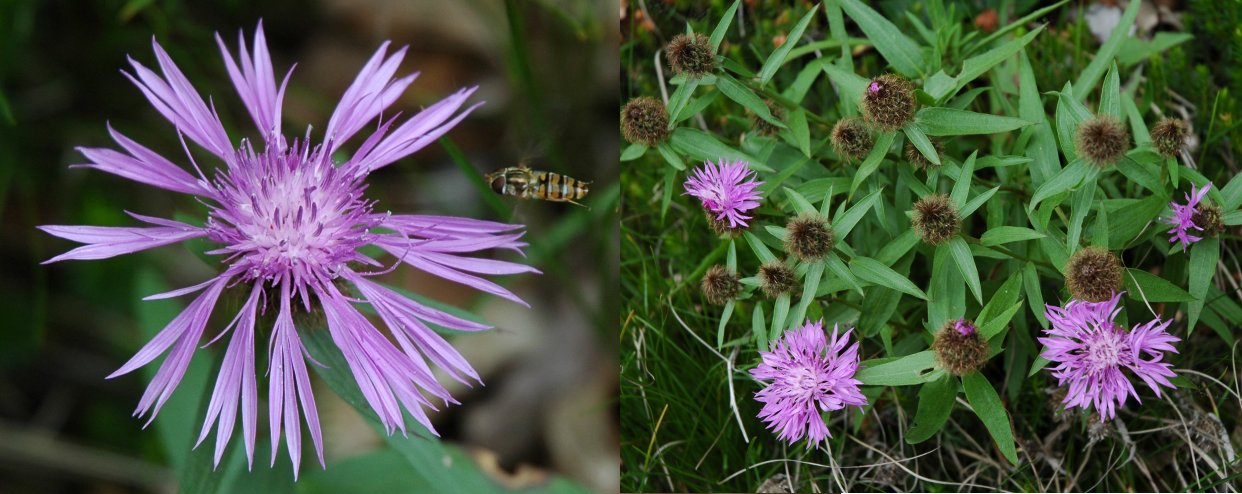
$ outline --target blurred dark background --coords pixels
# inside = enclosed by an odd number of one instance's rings
[[[199,282],[219,270],[180,244],[102,261],[41,262],[76,245],[35,231],[38,224],[136,225],[123,211],[167,217],[198,211],[193,199],[95,171],[67,167],[83,161],[74,146],[114,147],[104,123],[184,166],[188,165],[174,130],[120,72],[129,56],[152,67],[151,36],[156,37],[204,97],[210,95],[234,141],[256,133],[229,80],[212,34],[217,30],[234,50],[239,28],[250,37],[262,17],[278,78],[297,63],[284,102],[285,135],[303,135],[308,124],[324,129],[339,96],[383,40],[411,47],[398,74],[423,74],[391,109],[408,115],[466,85],[481,86],[474,99],[488,101],[447,135],[453,144],[437,143],[372,175],[367,192],[382,212],[455,215],[527,224],[528,261],[545,273],[501,280],[532,305],[531,310],[409,269],[398,269],[382,281],[479,313],[499,330],[456,338],[453,343],[480,372],[486,387],[449,387],[462,404],[432,416],[444,439],[462,445],[489,474],[515,483],[553,471],[594,490],[613,491],[618,484],[617,381],[618,246],[617,205],[618,12],[614,3],[583,0],[364,1],[272,2],[52,1],[0,0],[0,293],[0,492],[166,492],[177,485],[159,436],[130,415],[148,379],[140,373],[104,380],[144,342],[140,312],[144,278],[175,288]],[[479,174],[520,162],[594,183],[585,207],[491,197],[480,190]],[[350,406],[316,381],[328,466],[384,448],[384,443]],[[217,366],[224,345],[216,344],[195,354]],[[303,476],[320,471],[309,449],[303,449]],[[259,446],[267,443],[266,412],[260,414]],[[265,456],[257,453],[256,470],[267,469]],[[241,450],[240,434],[235,434],[230,450]],[[223,327],[217,316],[207,331]]]

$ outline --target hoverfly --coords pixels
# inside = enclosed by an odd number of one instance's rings
[[[582,199],[588,194],[590,182],[585,182],[557,173],[531,169],[523,164],[500,169],[486,175],[485,179],[494,193],[525,199],[532,199],[559,202],[566,202],[585,207],[577,201]]]

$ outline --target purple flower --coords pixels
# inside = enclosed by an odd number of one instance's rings
[[[872,93],[878,93],[880,89],[880,85],[878,82],[872,81],[869,85],[869,91]]]
[[[956,331],[960,334],[964,336],[968,336],[976,332],[976,328],[971,321],[964,319],[960,319],[953,322],[953,326]]]
[[[771,352],[759,352],[763,362],[752,370],[750,375],[760,380],[771,380],[770,384],[754,396],[756,400],[765,404],[757,416],[768,423],[768,428],[778,431],[778,437],[791,444],[805,436],[809,438],[807,448],[831,436],[820,412],[839,410],[848,405],[862,407],[868,403],[858,388],[861,382],[853,378],[860,366],[857,341],[846,350],[852,329],[840,335],[835,325],[831,337],[827,338],[821,321],[813,323],[808,320],[801,328],[789,330],[776,344]]]
[[[727,221],[729,228],[747,227],[750,217],[743,213],[758,207],[760,196],[754,189],[763,182],[755,180],[755,173],[749,169],[748,163],[742,161],[731,162],[722,158],[719,163],[705,162],[703,167],[697,168],[684,184],[685,194],[697,197],[708,211],[715,214],[715,220],[723,222]]]
[[[1199,189],[1186,194],[1187,204],[1183,205],[1172,202],[1168,205],[1172,211],[1171,215],[1161,220],[1173,226],[1172,233],[1169,242],[1181,242],[1184,252],[1190,244],[1199,241],[1201,237],[1189,235],[1188,230],[1192,228],[1203,232],[1202,225],[1197,225],[1193,220],[1198,209],[1197,207],[1206,194],[1211,185],[1210,182]]]
[[[1160,397],[1160,386],[1175,387],[1167,378],[1175,376],[1170,364],[1162,362],[1164,351],[1178,353],[1173,344],[1181,340],[1165,331],[1171,320],[1162,321],[1158,318],[1127,331],[1114,322],[1119,310],[1117,306],[1121,293],[1115,293],[1110,300],[1097,303],[1072,300],[1065,307],[1047,306],[1046,316],[1052,327],[1044,330],[1047,337],[1037,339],[1046,347],[1041,356],[1058,365],[1050,369],[1060,385],[1069,384],[1064,402],[1066,408],[1094,406],[1102,421],[1115,417],[1115,409],[1124,405],[1127,394],[1142,402],[1122,369],[1128,369]]]
[[[114,130],[108,129],[123,151],[101,148],[79,148],[90,162],[84,165],[157,187],[195,196],[210,209],[204,227],[130,213],[147,227],[41,226],[49,234],[87,244],[46,261],[105,259],[199,237],[219,245],[208,254],[225,256],[223,273],[200,284],[146,298],[159,299],[201,292],[185,310],[109,378],[128,373],[169,352],[134,413],[152,420],[183,377],[223,290],[240,284],[248,294],[238,313],[213,341],[233,329],[198,442],[217,424],[216,465],[231,437],[240,403],[242,429],[248,461],[252,463],[258,404],[255,362],[257,313],[276,312],[269,342],[269,414],[274,465],[282,428],[296,478],[301,454],[301,417],[305,418],[320,464],[324,464],[321,432],[305,360],[307,353],[294,322],[294,312],[323,313],[333,342],[339,347],[364,396],[390,434],[406,430],[402,407],[435,434],[423,407],[436,408],[431,400],[456,403],[434,376],[428,361],[458,381],[480,380],[467,361],[427,324],[472,332],[490,328],[418,303],[368,278],[395,269],[397,260],[436,276],[522,303],[515,294],[480,276],[538,272],[521,264],[471,257],[471,253],[493,248],[520,251],[521,226],[461,218],[376,212],[363,194],[367,174],[413,153],[446,133],[479,104],[460,109],[475,88],[463,89],[392,128],[396,117],[381,122],[351,157],[338,165],[331,158],[338,148],[393,103],[416,76],[393,79],[406,48],[387,55],[388,42],[381,45],[344,94],[328,124],[322,144],[311,144],[310,136],[287,138],[281,133],[281,104],[289,75],[277,86],[261,23],[249,51],[239,33],[240,67],[218,35],[217,40],[232,82],[263,137],[261,150],[244,138],[236,147],[217,117],[157,42],[152,42],[162,76],[131,59],[134,72],[126,74],[177,130],[220,160],[210,179],[190,157],[196,176]],[[354,305],[368,302],[391,332],[390,341]],[[391,269],[359,250],[370,244],[395,257]],[[348,283],[357,294],[341,292]]]

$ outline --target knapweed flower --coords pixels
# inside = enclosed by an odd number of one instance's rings
[[[989,348],[987,342],[981,338],[972,321],[960,319],[948,322],[936,335],[932,347],[936,360],[941,367],[954,376],[963,376],[979,369],[987,360]]]
[[[760,195],[755,189],[764,182],[755,180],[755,174],[744,161],[731,162],[722,158],[719,163],[705,162],[703,166],[694,170],[692,175],[684,182],[685,194],[698,198],[704,207],[716,220],[731,229],[745,228],[749,226],[747,221],[752,218],[744,213],[759,207]]]
[[[1171,215],[1162,219],[1162,221],[1173,226],[1169,240],[1170,243],[1181,242],[1184,252],[1190,244],[1200,241],[1202,237],[1190,235],[1190,229],[1198,230],[1202,233],[1213,234],[1219,233],[1223,226],[1220,207],[1202,202],[1212,184],[1208,183],[1201,188],[1185,194],[1187,203],[1183,205],[1175,202],[1170,202]]]
[[[860,367],[857,342],[850,344],[851,329],[841,334],[836,324],[830,338],[824,331],[822,321],[812,323],[808,320],[801,328],[788,330],[775,344],[771,352],[760,352],[762,363],[750,371],[754,378],[766,382],[767,386],[756,393],[755,399],[764,404],[758,415],[780,438],[791,444],[806,436],[808,448],[831,436],[820,413],[842,409],[847,406],[863,407],[867,405],[867,399],[859,390],[861,382],[853,378]]]
[[[1046,336],[1037,340],[1046,347],[1040,355],[1055,364],[1050,370],[1060,386],[1068,385],[1063,403],[1067,409],[1076,407],[1093,408],[1103,421],[1115,417],[1115,410],[1124,405],[1128,394],[1141,402],[1133,386],[1123,370],[1128,369],[1160,397],[1162,387],[1174,388],[1168,378],[1176,376],[1169,363],[1163,362],[1164,352],[1178,353],[1173,344],[1181,340],[1165,331],[1171,320],[1156,319],[1139,325],[1128,331],[1116,323],[1120,293],[1115,293],[1107,301],[1096,303],[1072,300],[1063,307],[1048,306],[1045,315],[1052,328],[1043,330]]]
[[[371,58],[342,97],[328,123],[321,143],[282,134],[281,107],[288,74],[278,87],[261,23],[249,51],[241,42],[238,62],[218,35],[217,40],[230,78],[261,134],[260,141],[230,139],[212,106],[206,103],[160,45],[152,40],[160,74],[131,59],[134,72],[126,74],[179,133],[210,152],[222,165],[210,170],[189,159],[197,176],[111,128],[110,132],[123,151],[101,148],[78,148],[90,162],[84,165],[156,187],[192,195],[209,208],[204,227],[156,217],[130,214],[147,227],[41,226],[52,235],[87,244],[46,261],[102,259],[202,237],[218,247],[207,254],[223,256],[221,274],[200,284],[148,297],[156,300],[200,292],[188,307],[109,378],[127,374],[168,353],[134,413],[152,421],[182,379],[218,300],[227,288],[244,292],[240,310],[212,342],[233,331],[208,407],[199,442],[217,425],[215,460],[217,465],[233,431],[239,405],[246,454],[252,464],[259,399],[255,365],[257,350],[268,347],[269,417],[274,465],[282,430],[297,477],[301,453],[301,418],[305,419],[321,466],[324,461],[320,426],[305,360],[307,352],[293,318],[300,312],[324,321],[366,399],[389,433],[406,430],[402,408],[434,433],[423,407],[435,409],[434,401],[457,403],[432,374],[431,364],[463,383],[480,379],[469,363],[427,324],[472,332],[489,328],[419,303],[368,278],[394,269],[398,260],[427,273],[522,303],[515,294],[480,276],[536,272],[532,267],[470,255],[491,248],[520,251],[521,226],[446,216],[402,215],[374,211],[375,203],[363,195],[367,175],[432,143],[479,105],[462,108],[474,88],[460,90],[394,127],[396,116],[382,121],[347,161],[335,164],[332,158],[342,145],[396,101],[416,76],[393,78],[407,49],[389,53],[386,41]],[[257,342],[259,314],[273,312],[270,342]],[[359,249],[372,245],[397,259],[390,269]],[[369,304],[390,331],[390,340],[354,304]]]

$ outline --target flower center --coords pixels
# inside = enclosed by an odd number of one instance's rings
[[[275,149],[271,145],[263,153],[256,153],[246,141],[236,154],[238,164],[220,172],[215,183],[222,203],[211,212],[208,223],[211,239],[227,246],[211,253],[231,253],[230,262],[243,269],[245,278],[273,281],[288,276],[299,282],[309,278],[325,281],[334,277],[345,263],[362,259],[355,249],[368,243],[373,236],[367,231],[379,222],[369,218],[372,204],[363,198],[362,173],[334,165],[320,147],[310,148],[303,142],[295,141],[287,150]]]
[[[1087,364],[1088,372],[1095,373],[1105,369],[1114,367],[1120,364],[1125,345],[1121,334],[1117,328],[1102,328],[1096,334],[1094,339],[1089,344],[1083,358]]]

